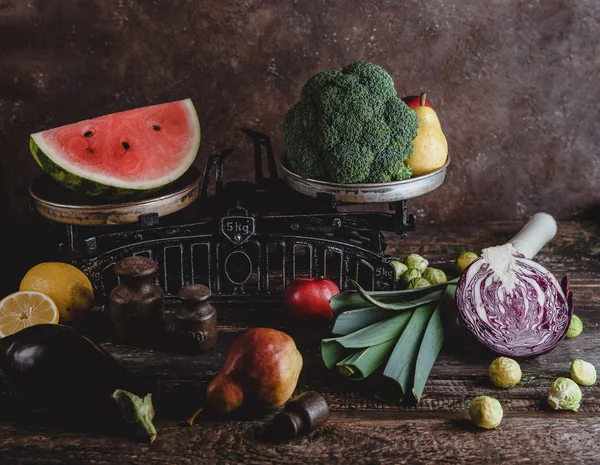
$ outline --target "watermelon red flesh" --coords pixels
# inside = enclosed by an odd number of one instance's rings
[[[81,191],[91,195],[105,195],[110,192],[112,196],[139,191],[155,190],[179,178],[193,163],[200,145],[200,126],[194,106],[190,99],[129,110],[71,124],[30,135],[32,154],[43,169],[68,188]]]

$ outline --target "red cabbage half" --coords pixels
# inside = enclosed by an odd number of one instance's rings
[[[459,320],[466,331],[482,344],[496,353],[510,357],[532,357],[551,351],[566,335],[573,311],[573,299],[566,276],[560,285],[554,275],[542,266],[518,253],[511,245],[487,248],[462,274],[457,286],[456,299]]]

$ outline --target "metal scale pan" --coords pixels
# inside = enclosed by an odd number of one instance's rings
[[[177,180],[149,197],[142,200],[135,200],[116,203],[101,203],[90,197],[80,196],[61,186],[49,176],[44,175],[33,182],[29,189],[35,209],[44,217],[60,223],[81,226],[107,226],[134,223],[141,217],[148,214],[158,214],[159,217],[168,215],[183,209],[195,201],[199,195],[200,173],[198,169],[192,166],[188,171]]]
[[[282,163],[283,176],[290,188],[310,197],[315,197],[319,194],[325,194],[333,196],[337,202],[362,204],[369,203],[390,203],[403,201],[426,194],[440,187],[445,180],[447,168],[450,162],[449,156],[446,163],[439,169],[431,173],[405,180],[385,183],[368,183],[342,184],[303,178],[293,172]]]

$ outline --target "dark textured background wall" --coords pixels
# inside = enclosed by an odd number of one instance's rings
[[[561,1],[475,0],[324,1],[143,0],[0,0],[0,216],[16,223],[21,238],[32,216],[28,209],[27,185],[40,171],[27,150],[28,135],[32,132],[119,110],[191,96],[198,110],[204,134],[198,164],[211,152],[239,144],[240,150],[226,170],[231,179],[249,176],[252,164],[242,155],[250,149],[239,129],[248,126],[270,133],[278,154],[282,152],[281,120],[287,109],[297,98],[304,82],[317,71],[341,66],[358,59],[372,60],[390,70],[400,95],[427,92],[434,104],[449,142],[452,163],[445,186],[411,204],[421,224],[451,220],[468,221],[520,218],[541,209],[563,218],[597,204],[600,199],[599,117],[600,9],[598,0]]]

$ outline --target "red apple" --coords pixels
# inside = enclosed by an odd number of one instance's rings
[[[285,307],[295,321],[302,323],[330,323],[334,320],[334,316],[329,301],[336,294],[340,293],[340,289],[332,280],[321,277],[319,278],[297,278],[291,282],[286,288],[283,299]]]
[[[402,99],[410,108],[414,108],[418,106],[421,106],[421,96],[419,95],[410,95],[412,96],[407,96],[402,98]],[[425,100],[425,106],[432,108],[433,108],[430,101],[429,100]]]

